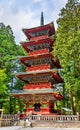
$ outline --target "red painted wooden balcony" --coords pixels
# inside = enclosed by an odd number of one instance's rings
[[[24,86],[24,90],[31,89],[38,89],[51,88],[52,86],[50,82],[45,82],[47,83],[39,83],[29,84]]]
[[[29,56],[35,56],[43,54],[49,54],[49,50],[47,49],[40,49],[42,50],[38,50],[30,52],[29,51]]]
[[[30,41],[36,41],[48,38],[48,35],[45,35],[36,37],[30,39]]]
[[[33,71],[43,70],[47,70],[50,69],[50,65],[45,64],[45,65],[33,66],[29,67],[28,66],[26,71],[28,72]]]

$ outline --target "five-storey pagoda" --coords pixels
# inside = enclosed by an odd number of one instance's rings
[[[57,100],[63,100],[63,96],[60,93],[56,88],[56,85],[63,82],[63,81],[60,76],[58,71],[61,67],[58,59],[56,60],[55,61],[54,57],[51,52],[52,51],[52,47],[54,44],[54,37],[55,31],[53,23],[52,23],[45,25],[44,26],[42,21],[41,26],[40,26],[28,29],[23,29],[23,31],[27,37],[29,41],[27,42],[22,42],[22,45],[24,49],[28,52],[28,56],[24,56],[20,58],[20,60],[26,67],[26,72],[22,74],[18,74],[17,77],[21,80],[25,81],[26,82],[25,85],[21,91],[15,91],[17,92],[13,94],[15,97],[20,98],[24,100],[26,100],[26,112],[29,113],[30,113],[31,110],[33,113],[34,114],[47,114],[54,113],[54,105]]]

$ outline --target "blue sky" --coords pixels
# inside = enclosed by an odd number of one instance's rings
[[[23,32],[22,33],[22,28],[29,28],[37,26],[41,25],[40,24],[40,17],[42,10],[44,14],[44,22],[45,24],[49,23],[53,21],[56,29],[57,27],[56,20],[57,20],[59,16],[57,15],[59,14],[61,9],[64,7],[67,2],[67,0],[0,0],[0,22],[2,22],[6,25],[10,25],[13,31],[15,38],[16,43],[18,43],[22,41],[25,41],[26,39],[26,38]]]

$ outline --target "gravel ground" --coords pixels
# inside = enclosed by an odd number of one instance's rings
[[[60,128],[46,127],[30,127],[32,128],[29,127],[25,128],[21,126],[15,126],[11,127],[1,127],[0,130],[80,130],[80,128]]]

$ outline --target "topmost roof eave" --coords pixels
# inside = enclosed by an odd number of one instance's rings
[[[55,31],[54,24],[52,21],[51,23],[41,26],[39,26],[31,28],[23,28],[22,30],[24,33],[28,38],[29,40],[31,37],[29,33],[36,32],[42,30],[48,29],[49,28],[54,35]]]

